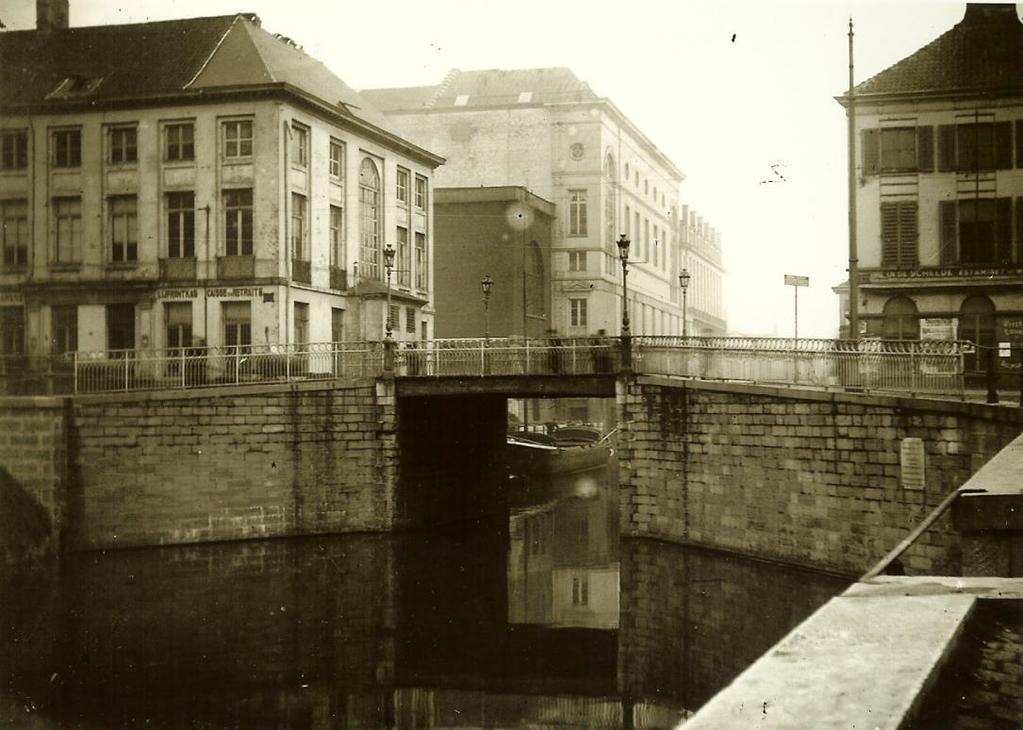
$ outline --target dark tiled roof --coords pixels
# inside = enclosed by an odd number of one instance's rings
[[[579,102],[598,100],[597,95],[568,68],[507,69],[496,69],[463,71],[454,69],[439,86],[365,90],[363,94],[369,98],[382,110],[389,111],[450,107],[455,105],[468,107],[517,105],[523,103],[542,103]]]
[[[315,98],[385,130],[390,130],[382,115],[372,105],[317,60],[306,54],[297,44],[263,30],[254,14],[232,15],[146,23],[71,28],[47,32],[27,31],[0,33],[0,106],[31,105],[66,100],[121,101],[186,92],[286,83]]]
[[[856,95],[887,95],[977,92],[1008,90],[1023,90],[1023,29],[1014,4],[969,4],[962,21],[933,41],[911,55],[855,87]]]

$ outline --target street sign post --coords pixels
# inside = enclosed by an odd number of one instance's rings
[[[784,280],[785,285],[793,286],[794,290],[794,339],[798,342],[798,291],[799,287],[809,287],[809,277],[805,276],[792,275],[786,274]]]

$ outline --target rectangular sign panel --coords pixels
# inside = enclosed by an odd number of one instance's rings
[[[785,285],[798,286],[809,286],[809,280],[808,276],[799,276],[786,274],[784,277],[784,281]]]
[[[920,326],[920,339],[925,340],[956,340],[958,319],[954,318],[922,318],[919,320]]]

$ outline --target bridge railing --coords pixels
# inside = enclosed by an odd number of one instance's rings
[[[635,337],[633,341],[635,370],[641,372],[709,379],[794,384],[813,386],[916,393],[963,395],[963,356],[970,343],[950,341],[910,341],[755,338],[673,337]]]
[[[557,339],[481,338],[436,340],[423,343],[408,343],[399,350],[396,359],[396,375],[416,377],[527,375],[581,375],[618,372],[620,360],[618,340],[614,338],[563,338]]]

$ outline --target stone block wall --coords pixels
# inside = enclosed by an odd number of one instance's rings
[[[56,547],[66,507],[65,487],[68,473],[66,441],[66,405],[63,399],[53,398],[13,397],[0,399],[0,567],[40,556]]]
[[[1017,409],[947,401],[867,396],[796,389],[645,378],[619,383],[620,465],[623,534],[694,543],[854,574],[865,572],[895,546],[947,496],[1020,432],[1023,419]],[[901,559],[907,573],[955,574],[959,560],[959,540],[946,513]],[[912,490],[901,483],[900,447],[905,437],[922,438],[925,454],[925,488]]]
[[[367,382],[342,384],[309,384],[313,386],[137,394],[135,398],[81,397],[75,400],[69,443],[76,470],[68,489],[68,549],[91,549],[388,529],[393,518],[395,426],[393,384]]]

